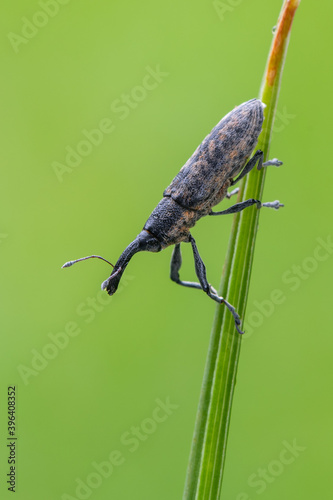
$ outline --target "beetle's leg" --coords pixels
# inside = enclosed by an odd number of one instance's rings
[[[258,161],[258,169],[260,169],[262,165],[263,157],[263,153],[261,150],[257,150],[253,156],[248,162],[245,166],[243,170],[238,177],[231,182],[231,186],[235,184],[239,181],[252,170],[255,166]]]
[[[200,283],[194,282],[184,281],[180,280],[179,272],[182,262],[180,247],[179,243],[175,245],[172,256],[170,270],[170,276],[171,280],[183,286],[194,288],[202,290],[203,289]],[[217,295],[217,291],[210,285],[210,288],[213,293]]]
[[[243,202],[238,203],[223,211],[215,212],[211,211],[208,215],[220,215],[231,214],[239,212],[245,209],[246,208],[256,204],[258,209],[265,207],[277,209],[284,206],[284,205],[279,202],[279,200],[275,200],[274,202],[268,202],[262,203],[258,200],[254,199],[250,199]]]
[[[179,243],[175,245],[172,256],[171,260],[170,271],[170,276],[171,280],[183,286],[200,289],[202,289],[201,285],[199,283],[193,282],[184,281],[180,280],[179,271],[182,263],[182,259],[180,247]]]
[[[274,166],[278,167],[282,165],[282,162],[275,158],[276,159],[268,160],[267,162],[263,163],[263,153],[261,150],[257,150],[253,156],[248,162],[245,166],[243,170],[238,177],[231,182],[231,186],[235,184],[239,181],[252,170],[255,166],[258,161],[258,165],[257,168],[259,171],[262,167],[267,166]]]
[[[240,317],[233,306],[229,303],[222,297],[219,297],[215,289],[213,289],[207,280],[206,273],[206,269],[204,264],[199,254],[194,238],[190,234],[190,240],[194,256],[195,266],[196,273],[202,288],[207,294],[211,298],[221,304],[224,303],[233,315],[235,321],[235,325],[237,330],[240,334],[244,333],[239,328],[241,321]]]
[[[207,282],[205,266],[199,254],[194,238],[190,235],[190,240],[192,247],[194,256],[196,273],[200,282],[200,283],[184,281],[180,280],[179,272],[182,262],[180,247],[180,244],[176,244],[172,254],[170,278],[175,282],[183,286],[199,289],[201,289],[206,292],[209,297],[221,304],[224,303],[233,315],[237,331],[242,334],[243,333],[238,326],[241,324],[240,318],[235,309],[235,308],[222,297],[219,297],[217,291]]]
[[[230,192],[227,192],[226,197],[228,199],[229,199],[233,196],[237,194],[238,194],[240,188],[238,187],[234,189]]]

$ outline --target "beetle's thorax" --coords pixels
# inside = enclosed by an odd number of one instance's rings
[[[163,248],[173,244],[189,241],[189,229],[206,213],[184,207],[170,197],[165,195],[151,214],[143,228],[147,230],[157,238],[161,243]]]

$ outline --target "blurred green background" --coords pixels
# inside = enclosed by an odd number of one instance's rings
[[[0,497],[5,498],[11,494],[7,489],[7,385],[17,386],[17,499],[181,499],[215,304],[201,293],[175,286],[168,278],[171,248],[159,254],[140,253],[129,265],[118,293],[110,299],[100,292],[100,283],[110,274],[110,267],[95,259],[66,270],[59,269],[65,261],[95,253],[114,261],[140,230],[168,184],[211,128],[236,105],[257,95],[282,0],[153,2],[148,0],[78,2],[61,0],[21,1],[2,3],[1,30],[2,161],[0,234],[2,327],[1,344]],[[329,498],[332,493],[331,473],[332,423],[332,321],[331,294],[333,250],[330,197],[333,175],[329,163],[332,108],[331,22],[333,3],[322,1],[320,17],[313,4],[303,0],[295,19],[283,80],[270,156],[284,160],[283,168],[269,170],[263,201],[282,200],[286,208],[279,211],[262,210],[247,312],[247,332],[244,336],[232,416],[222,498],[232,499]],[[219,219],[204,219],[192,230],[213,285],[219,284],[232,218]],[[192,252],[185,244],[182,278],[194,279]],[[272,300],[280,292],[280,304]]]

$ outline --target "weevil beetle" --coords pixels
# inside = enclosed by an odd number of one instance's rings
[[[163,193],[162,199],[150,215],[142,230],[123,252],[114,266],[109,262],[114,268],[110,276],[102,284],[102,289],[106,289],[109,295],[113,295],[116,291],[124,271],[133,255],[141,251],[158,252],[171,245],[175,245],[171,260],[170,279],[179,285],[203,290],[211,298],[221,304],[224,303],[233,315],[237,332],[243,333],[240,328],[241,320],[234,307],[223,298],[217,292],[207,281],[206,269],[190,230],[199,219],[207,215],[215,216],[236,213],[256,203],[258,209],[263,206],[277,209],[282,206],[278,201],[262,203],[254,198],[238,203],[223,211],[213,212],[212,208],[224,198],[229,198],[239,190],[237,188],[228,194],[228,188],[234,185],[257,165],[258,170],[267,165],[279,166],[283,163],[276,159],[263,163],[263,152],[259,150],[249,159],[257,143],[259,135],[262,129],[264,104],[259,100],[253,99],[238,106],[225,116],[206,137]],[[199,283],[180,280],[179,272],[182,261],[180,247],[183,242],[191,243],[194,257],[195,269]],[[63,267],[68,267],[78,261],[100,256],[91,256],[65,263]]]

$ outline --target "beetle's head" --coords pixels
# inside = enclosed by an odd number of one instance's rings
[[[63,268],[70,267],[77,262],[93,258],[97,258],[106,262],[112,266],[113,270],[109,278],[102,283],[101,288],[106,289],[109,295],[113,295],[117,289],[123,273],[133,255],[140,251],[158,252],[162,250],[162,245],[151,233],[145,230],[142,230],[132,243],[122,253],[115,266],[110,262],[102,257],[97,255],[93,255],[67,262],[62,266]]]
[[[138,252],[143,251],[158,252],[162,250],[162,246],[160,242],[149,232],[145,230],[142,230],[132,243],[127,247],[121,255],[116,264],[109,278],[102,283],[101,288],[106,290],[109,295],[112,295],[116,292],[123,273],[133,255]]]
[[[143,251],[158,252],[162,250],[162,247],[160,241],[148,231],[144,229],[139,234],[136,238],[133,243],[135,243],[139,246],[137,251]]]

